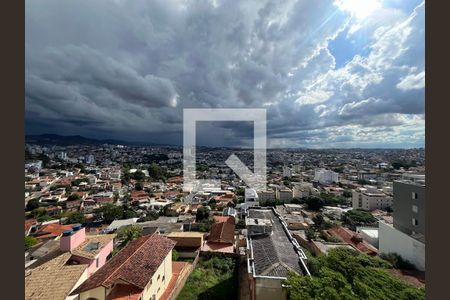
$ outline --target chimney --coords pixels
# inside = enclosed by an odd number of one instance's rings
[[[72,229],[64,231],[62,236],[60,240],[60,249],[63,251],[71,251],[82,243],[84,242],[86,236],[85,232],[85,228],[81,228],[81,224],[77,224],[72,227]]]

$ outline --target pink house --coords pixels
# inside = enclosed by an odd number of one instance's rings
[[[85,228],[82,228],[81,225],[74,225],[71,230],[64,231],[60,241],[60,250],[66,252],[70,252],[72,255],[69,261],[73,264],[88,264],[88,276],[94,273],[105,264],[108,256],[113,251],[113,240],[115,236],[114,234],[99,235],[86,235]]]

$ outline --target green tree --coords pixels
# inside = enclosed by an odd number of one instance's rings
[[[158,164],[154,163],[152,163],[149,168],[148,171],[149,171],[149,175],[152,179],[157,180],[161,179],[165,179],[165,174],[164,172]]]
[[[126,226],[119,229],[117,233],[117,238],[122,241],[122,245],[126,245],[129,242],[142,236],[142,229],[140,226],[132,225],[130,226]]]
[[[237,189],[235,194],[238,196],[245,196],[245,189],[243,188],[239,188]]]
[[[70,212],[67,216],[67,222],[68,224],[83,223],[85,222],[85,216],[83,213],[79,212]]]
[[[177,261],[179,259],[179,255],[178,250],[177,252],[174,248],[172,251],[172,261]]]
[[[38,239],[34,238],[36,237],[29,236],[25,236],[24,240],[25,246],[25,251],[29,249],[33,246],[38,243]]]
[[[315,231],[311,229],[307,229],[305,232],[306,237],[308,241],[310,241],[314,239],[315,237]]]
[[[205,207],[201,207],[197,209],[196,216],[196,221],[198,222],[209,218],[209,212]]]
[[[124,209],[125,208],[111,204],[107,204],[103,206],[98,210],[98,213],[102,214],[105,222],[107,223],[111,223],[113,221],[117,219],[123,219]]]
[[[67,201],[72,201],[81,199],[81,196],[77,194],[71,194],[67,199]]]
[[[135,185],[135,190],[140,191],[144,190],[143,189],[143,183],[141,182],[137,182]]]
[[[38,218],[43,216],[46,215],[46,211],[44,207],[39,207],[37,208],[36,208],[31,211],[31,215],[32,217],[37,219]]]
[[[343,192],[343,196],[347,198],[353,197],[352,196],[352,192],[348,190],[346,190]]]
[[[312,219],[312,220],[318,228],[320,228],[324,225],[325,221],[323,215],[319,213],[315,215]]]
[[[354,209],[344,213],[342,217],[342,220],[345,224],[353,226],[368,225],[375,223],[377,220],[371,213],[360,209]]]
[[[369,256],[347,248],[336,248],[330,250],[327,255],[321,255],[317,258],[313,258],[314,266],[311,270],[312,277],[306,276],[300,276],[294,273],[289,274],[288,278],[284,283],[289,286],[288,291],[289,299],[369,299],[425,299],[425,290],[415,288],[404,283],[383,269],[392,267],[391,264],[379,258]]]
[[[324,201],[319,197],[315,196],[310,196],[306,198],[305,202],[307,205],[308,209],[315,211],[319,211],[324,205]]]
[[[32,199],[28,201],[26,205],[26,211],[31,211],[35,209],[40,207],[40,203],[38,199]]]
[[[136,180],[141,181],[144,179],[145,179],[145,175],[142,171],[138,170],[133,174],[133,178]]]

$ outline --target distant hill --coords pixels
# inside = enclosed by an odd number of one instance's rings
[[[103,140],[97,139],[88,138],[78,135],[69,136],[65,136],[54,134],[42,134],[40,135],[26,135],[25,138],[26,143],[56,145],[66,146],[67,145],[92,145],[113,144],[115,145],[120,144],[124,145],[139,144],[143,143],[135,143],[118,140],[108,139]]]

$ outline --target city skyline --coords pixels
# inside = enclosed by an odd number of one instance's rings
[[[240,1],[235,3],[216,1],[153,1],[75,2],[42,1],[26,4],[25,109],[27,134],[54,133],[64,135],[80,135],[93,138],[160,143],[182,145],[182,108],[267,108],[268,148],[306,147],[311,148],[424,148],[425,123],[424,116],[424,3],[419,1],[365,1],[365,6],[353,0],[338,1],[286,1],[281,4],[268,1]],[[214,146],[245,146],[251,144],[251,126],[241,122],[233,124],[226,123],[199,125],[199,145]]]

